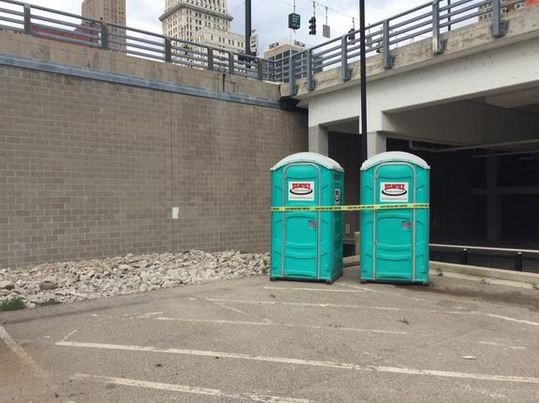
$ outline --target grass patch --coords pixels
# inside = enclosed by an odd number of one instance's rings
[[[0,303],[0,311],[14,311],[21,310],[26,308],[26,306],[22,298],[18,297],[10,300],[6,301]]]
[[[539,290],[539,284],[537,283],[533,283],[535,284],[532,284],[533,289],[538,290]]]
[[[440,277],[443,277],[444,274],[441,268],[437,268],[436,271],[436,275]]]
[[[53,298],[51,298],[43,302],[39,303],[36,304],[43,307],[46,306],[50,306],[57,305],[61,304],[61,302]]]

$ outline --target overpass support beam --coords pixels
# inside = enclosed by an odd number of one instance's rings
[[[495,192],[496,187],[498,186],[497,179],[500,162],[498,158],[488,158],[486,164],[487,164],[486,171],[487,179],[486,177],[487,191],[486,195],[487,199],[486,201],[487,207],[487,241],[492,242],[498,242],[501,237],[501,204],[500,195]]]
[[[367,158],[370,158],[376,155],[387,151],[387,142],[385,136],[377,132],[370,132],[367,136]]]
[[[498,38],[504,36],[506,32],[506,24],[502,18],[502,0],[492,0],[492,33],[493,37]]]
[[[318,125],[317,126],[309,127],[309,151],[318,153],[327,156],[329,153],[329,148],[328,129],[322,126]]]

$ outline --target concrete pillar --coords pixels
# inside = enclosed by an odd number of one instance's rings
[[[327,128],[318,125],[313,127],[309,127],[309,151],[318,153],[323,155],[328,156],[329,150],[329,145],[328,132]]]
[[[498,171],[500,163],[499,158],[487,158],[486,167],[486,180],[487,190],[486,194],[487,200],[487,241],[492,242],[498,242],[501,237],[501,199],[500,195],[496,193]]]
[[[366,136],[368,136],[367,143],[368,141],[367,151],[368,159],[376,155],[387,151],[387,144],[386,137],[381,134],[377,132],[371,132]]]

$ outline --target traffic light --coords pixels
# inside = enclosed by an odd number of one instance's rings
[[[353,42],[355,39],[355,30],[356,29],[352,28],[347,32],[349,33],[348,38],[349,41]]]
[[[316,35],[316,17],[314,16],[310,18],[309,23],[309,35]]]

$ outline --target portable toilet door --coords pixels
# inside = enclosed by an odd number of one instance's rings
[[[361,211],[361,282],[381,282],[428,283],[429,249],[429,210],[413,208],[391,209],[383,209],[383,205],[416,204],[429,204],[429,178],[430,168],[424,160],[412,154],[400,152],[388,152],[376,156],[365,162],[361,168],[361,204],[379,206],[382,208]]]
[[[289,211],[272,213],[271,279],[287,279],[325,281],[331,283],[342,274],[342,213],[322,212],[315,210],[313,211]],[[332,206],[340,202],[343,192],[343,170],[338,163],[327,157],[314,153],[298,153],[285,158],[272,168],[272,207],[305,207]]]

